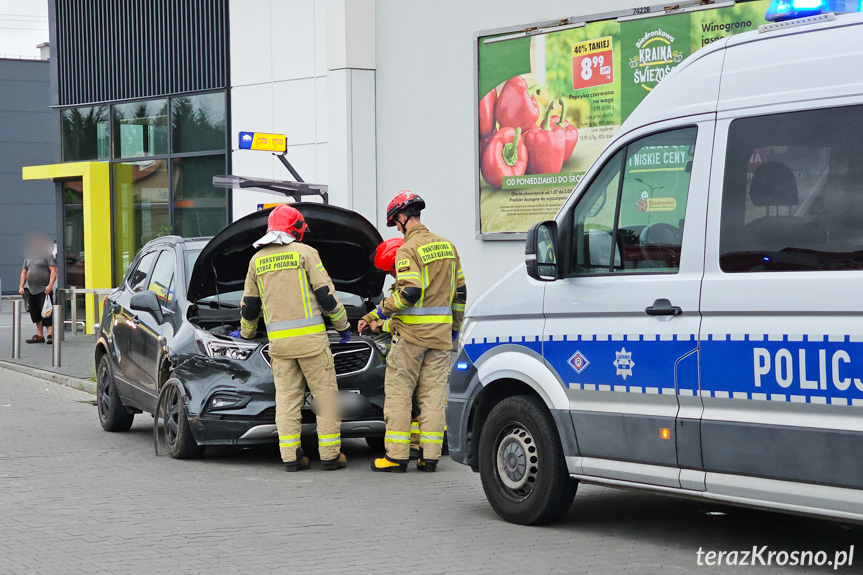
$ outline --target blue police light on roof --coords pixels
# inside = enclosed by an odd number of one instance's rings
[[[765,20],[775,22],[807,17],[829,12],[838,13],[858,12],[863,11],[863,0],[773,0],[765,15]]]

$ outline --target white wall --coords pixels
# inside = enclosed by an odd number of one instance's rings
[[[273,179],[293,179],[273,154],[238,149],[237,134],[240,130],[288,134],[288,159],[306,181],[329,184],[329,177],[326,13],[327,0],[231,0],[229,4],[231,65],[232,160],[234,174]],[[254,211],[259,203],[285,201],[285,197],[279,194],[234,190],[233,206],[235,219]]]
[[[382,213],[390,199],[401,189],[410,189],[422,195],[428,205],[422,219],[431,230],[452,240],[459,250],[472,298],[489,287],[509,269],[523,261],[523,242],[503,241],[481,241],[476,239],[476,220],[474,136],[474,109],[477,103],[474,87],[475,66],[473,52],[474,34],[478,31],[627,9],[646,4],[643,0],[604,0],[600,2],[581,0],[545,0],[541,2],[525,2],[521,0],[440,0],[436,2],[406,2],[402,0],[376,0],[376,51],[377,73],[376,99],[378,212]],[[391,228],[385,235],[394,235]]]

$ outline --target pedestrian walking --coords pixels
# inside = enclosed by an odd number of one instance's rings
[[[52,343],[53,337],[52,322],[50,318],[43,318],[42,313],[46,298],[50,298],[57,278],[57,265],[56,258],[53,254],[53,241],[45,234],[31,234],[25,241],[24,247],[25,257],[20,275],[19,292],[25,299],[32,322],[35,324],[36,334],[25,341],[29,343]],[[47,339],[43,334],[47,332]]]
[[[346,467],[346,457],[341,452],[339,395],[333,359],[322,313],[328,315],[344,344],[350,339],[350,329],[345,309],[338,299],[332,282],[316,249],[301,242],[308,227],[299,211],[290,205],[279,205],[269,214],[267,234],[253,245],[259,249],[252,259],[246,276],[241,313],[241,331],[232,335],[250,339],[256,336],[262,311],[270,344],[269,351],[276,390],[276,418],[281,456],[287,472],[309,469],[309,461],[301,449],[301,409],[304,402],[306,386],[310,389],[317,418],[318,443],[322,466],[327,471]]]
[[[420,455],[416,465],[420,471],[435,472],[444,440],[445,425],[446,385],[450,367],[451,351],[463,318],[467,294],[464,276],[455,246],[448,240],[432,233],[421,223],[420,216],[426,204],[420,196],[410,191],[402,191],[389,203],[387,210],[387,225],[396,227],[405,237],[404,243],[396,252],[396,281],[393,291],[375,310],[363,317],[358,326],[360,332],[378,326],[393,334],[393,343],[387,358],[384,414],[386,425],[385,446],[387,455],[372,462],[373,471],[402,472],[407,470],[411,433],[411,398],[416,389],[420,413],[419,418]]]

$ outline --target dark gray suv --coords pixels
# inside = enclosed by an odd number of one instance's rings
[[[255,212],[233,223],[213,238],[185,239],[171,235],[151,241],[138,253],[121,285],[107,298],[95,355],[98,381],[97,400],[99,419],[105,431],[128,431],[137,412],[155,413],[160,402],[162,411],[158,432],[172,458],[199,457],[206,445],[239,445],[276,442],[274,385],[269,360],[265,324],[261,318],[257,339],[249,341],[229,337],[239,327],[242,290],[247,269],[255,250],[251,244],[265,234],[269,210]],[[332,326],[328,325],[339,389],[353,400],[342,426],[342,437],[365,437],[371,447],[381,449],[385,427],[383,419],[384,375],[390,340],[388,334],[361,336],[356,333],[356,322],[378,302],[385,278],[369,260],[381,238],[374,226],[356,212],[322,204],[296,203],[310,228],[303,241],[318,250],[350,318],[353,335],[349,342],[341,345]],[[304,435],[315,434],[315,417],[306,404],[302,413]]]

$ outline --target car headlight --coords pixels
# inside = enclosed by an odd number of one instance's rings
[[[212,410],[231,409],[235,409],[243,407],[252,399],[249,395],[244,395],[229,391],[219,391],[213,395],[209,402],[209,408]]]
[[[218,338],[207,332],[202,331],[198,331],[196,335],[200,347],[205,354],[210,357],[224,359],[240,360],[243,361],[248,359],[259,346],[258,342],[247,342]]]
[[[475,317],[465,317],[462,323],[459,335],[458,343],[457,356],[460,355],[463,350],[465,344],[470,341],[471,334],[476,325],[477,321]]]

